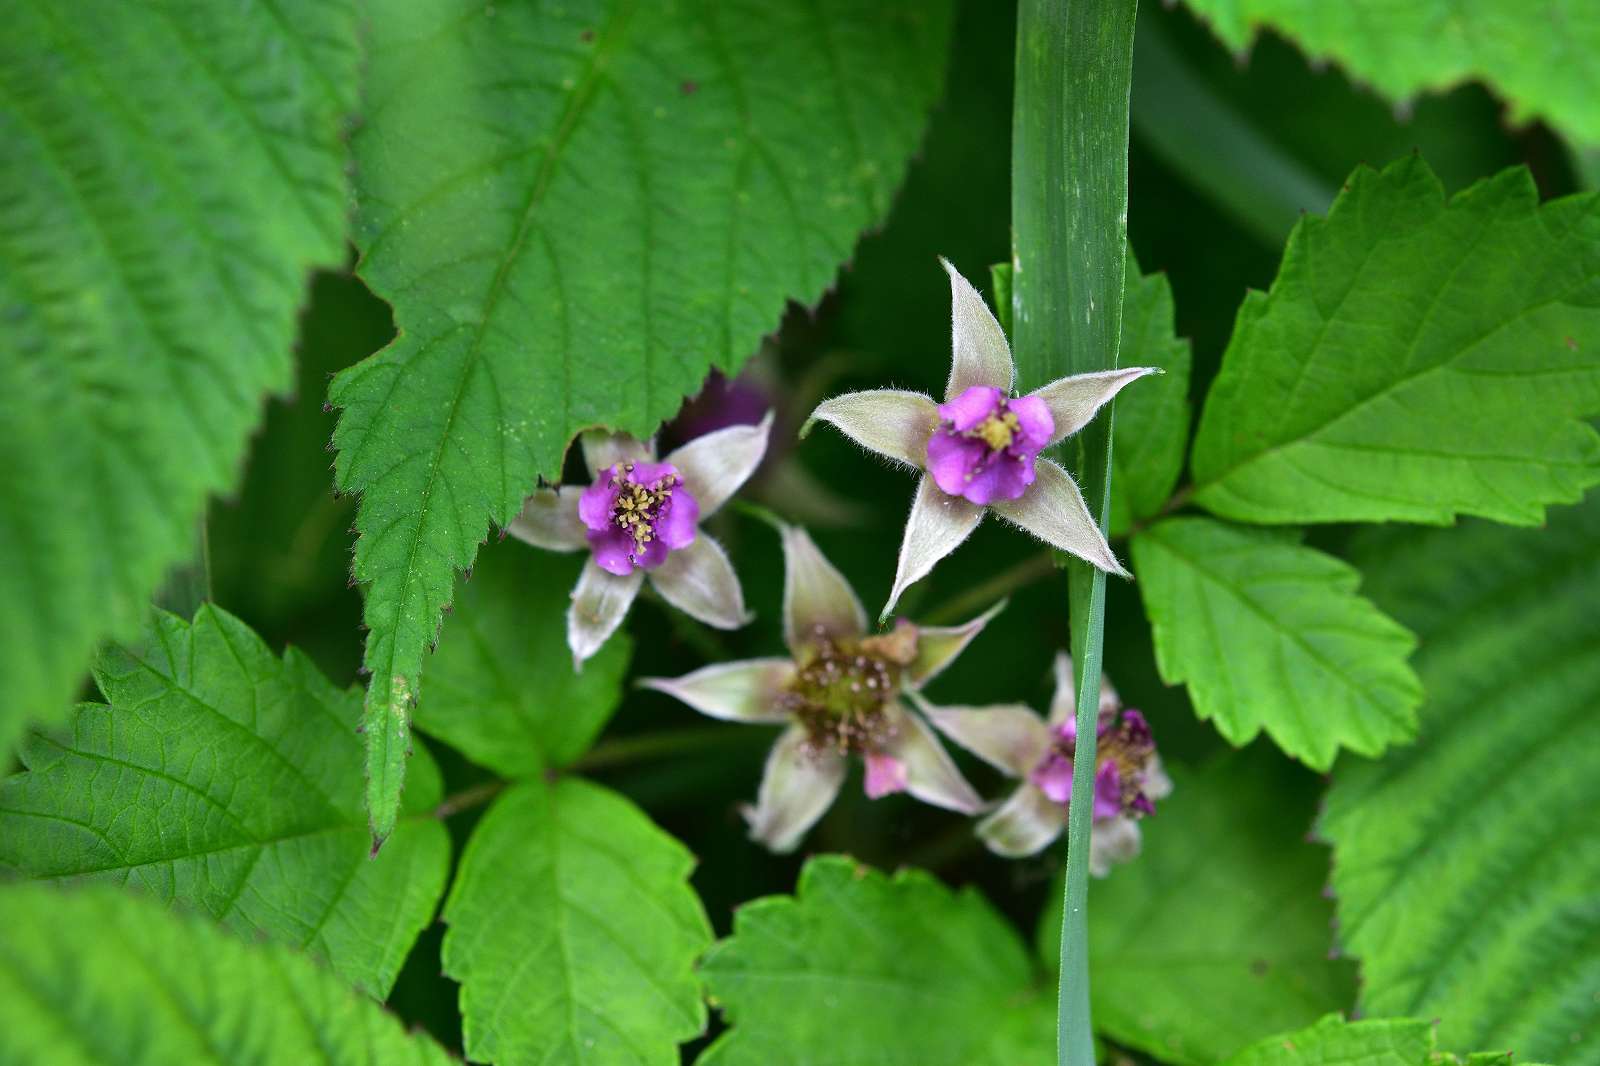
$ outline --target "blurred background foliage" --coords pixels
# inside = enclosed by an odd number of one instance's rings
[[[1513,163],[1527,163],[1546,198],[1572,191],[1577,180],[1558,139],[1542,126],[1508,129],[1500,103],[1476,83],[1398,109],[1268,33],[1245,55],[1229,54],[1187,10],[1143,4],[1136,48],[1129,229],[1142,270],[1171,279],[1178,333],[1194,343],[1193,399],[1206,394],[1245,291],[1268,285],[1299,211],[1322,212],[1351,169],[1420,151],[1452,192]],[[947,282],[934,257],[944,254],[973,280],[1007,257],[1013,20],[1005,4],[961,3],[946,92],[885,228],[866,236],[819,307],[792,309],[741,380],[762,391],[780,410],[772,455],[755,488],[765,503],[811,526],[821,549],[849,575],[869,607],[885,597],[913,483],[826,431],[797,444],[793,430],[822,395],[887,383],[934,393],[942,386],[949,359]],[[334,497],[328,443],[336,417],[323,407],[330,375],[384,345],[394,334],[388,308],[349,273],[319,275],[301,321],[296,395],[272,405],[236,497],[213,504],[208,521],[214,597],[276,646],[299,645],[339,684],[355,683],[361,660],[360,597],[349,578],[353,500]],[[754,794],[770,733],[761,728],[715,727],[667,697],[629,688],[585,768],[637,801],[700,858],[694,883],[720,936],[740,901],[793,889],[801,856],[773,857],[746,840],[736,806]],[[979,613],[997,573],[1017,578],[1007,609],[930,693],[943,703],[1049,699],[1051,658],[1067,641],[1065,578],[1021,535],[993,521],[902,601],[904,616],[949,624]],[[900,797],[869,804],[855,781],[806,842],[806,851],[844,851],[877,866],[919,865],[954,883],[975,883],[1024,930],[1033,926],[1061,860],[1058,848],[1027,862],[998,861],[979,849],[968,822]],[[734,558],[757,622],[735,633],[705,631],[648,600],[629,619],[635,652],[628,676],[683,673],[711,659],[773,654],[778,648],[782,564],[776,537],[760,522],[728,510],[712,526]],[[1148,714],[1166,760],[1197,769],[1226,747],[1210,726],[1197,720],[1182,689],[1160,684],[1139,597],[1131,585],[1113,581],[1107,613],[1106,669],[1128,702]],[[492,536],[456,610],[474,609],[474,594],[499,601],[497,617],[515,618],[520,602],[553,614],[572,578],[571,563]],[[459,1048],[455,993],[440,971],[438,925],[413,953],[392,999],[395,1010]],[[1271,762],[1292,809],[1311,812],[1323,782],[1259,741],[1252,765]],[[448,794],[475,788],[493,776],[437,743]],[[962,763],[982,792],[994,794],[1002,784],[970,758]],[[1312,542],[1338,552],[1349,531],[1318,526]],[[449,822],[459,849],[480,811],[468,811]],[[687,743],[657,742],[658,733],[695,729]],[[527,625],[560,636],[549,617]]]

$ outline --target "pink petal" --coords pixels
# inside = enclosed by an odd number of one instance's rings
[[[587,528],[595,532],[603,532],[611,527],[611,517],[620,489],[613,482],[617,468],[613,466],[599,472],[594,483],[584,490],[578,502],[578,515]]]
[[[955,432],[967,432],[996,412],[1005,396],[1001,389],[991,386],[976,385],[967,388],[955,397],[937,408],[941,419],[952,422]]]
[[[887,795],[905,790],[908,777],[907,768],[904,762],[894,757],[883,754],[868,754],[865,758],[865,793],[871,799],[877,799]]]

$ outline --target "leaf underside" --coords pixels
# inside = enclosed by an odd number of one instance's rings
[[[825,1062],[839,1066],[982,1066],[1047,1061],[1054,1047],[1052,998],[1035,984],[1032,965],[1016,932],[973,890],[953,892],[922,871],[903,870],[891,878],[840,856],[813,858],[802,871],[795,896],[759,898],[736,911],[733,936],[718,943],[700,965],[709,993],[731,1028],[698,1059],[699,1066],[744,1066]]]
[[[291,386],[291,343],[310,268],[338,266],[344,254],[345,180],[344,124],[354,102],[358,56],[354,4],[284,0],[274,5],[221,5],[183,0],[88,0],[68,6],[26,0],[8,5],[0,47],[0,422],[0,589],[0,747],[9,748],[29,718],[57,722],[68,707],[99,639],[133,634],[165,570],[190,555],[207,495],[232,487],[265,394]]]
[[[354,574],[367,585],[369,804],[380,839],[393,821],[403,778],[409,708],[456,571],[469,567],[491,524],[508,524],[539,477],[555,478],[568,441],[583,427],[605,425],[646,437],[713,368],[735,369],[777,324],[786,300],[816,301],[862,230],[882,219],[940,87],[949,20],[948,3],[861,4],[831,0],[666,5],[588,0],[553,9],[447,0],[429,4],[384,0],[371,15],[367,118],[355,139],[361,276],[393,306],[400,339],[335,379],[329,396],[344,411],[336,434],[338,483],[362,494]]]
[[[1143,826],[1141,857],[1092,887],[1090,915],[1091,982],[1096,1030],[1122,1045],[1141,1049],[1167,1062],[1205,1066],[1270,1033],[1310,1023],[1326,1013],[1354,1005],[1355,964],[1330,958],[1332,905],[1322,894],[1328,875],[1328,851],[1304,841],[1315,814],[1316,780],[1259,745],[1214,761],[1198,774],[1173,769],[1175,792]]]
[[[1327,3],[1320,0],[1187,0],[1232,50],[1245,49],[1262,25],[1290,36],[1309,56],[1332,59],[1394,101],[1407,101],[1420,92],[1445,90],[1468,80],[1484,80],[1508,100],[1515,124],[1544,118],[1583,145],[1600,145],[1600,69],[1588,59],[1600,51],[1600,8],[1556,0],[1416,0],[1406,3]]]
[[[1224,517],[1261,524],[1390,520],[1446,525],[1464,513],[1527,526],[1540,523],[1547,505],[1575,502],[1600,479],[1600,434],[1583,420],[1600,413],[1600,195],[1586,194],[1541,205],[1526,169],[1510,169],[1447,200],[1428,165],[1415,155],[1379,171],[1358,168],[1326,219],[1307,217],[1295,228],[1271,292],[1247,296],[1201,418],[1192,461],[1197,503]]]
[[[1359,574],[1346,563],[1300,543],[1299,532],[1235,526],[1205,517],[1164,519],[1133,538],[1133,565],[1152,629],[1159,672],[1168,684],[1187,683],[1198,716],[1213,721],[1227,741],[1241,747],[1264,729],[1286,753],[1316,769],[1327,770],[1341,747],[1371,756],[1414,736],[1423,687],[1406,660],[1417,642],[1408,631],[1357,593]]]
[[[578,778],[553,783],[531,782],[516,787],[495,802],[470,839],[443,917],[449,926],[443,945],[444,973],[462,984],[461,1003],[467,1056],[477,1062],[550,1064],[600,1062],[649,1066],[679,1063],[678,1043],[703,1032],[707,1015],[693,967],[713,939],[709,923],[687,879],[695,861],[688,851],[621,796]]]
[[[242,621],[206,605],[191,625],[174,615],[159,614],[142,646],[108,648],[95,672],[108,704],[80,705],[67,731],[31,734],[20,752],[27,771],[0,782],[0,869],[34,879],[112,882],[197,911],[248,937],[264,936],[325,959],[342,978],[380,999],[387,995],[405,958],[443,893],[451,848],[443,825],[430,817],[405,818],[382,855],[370,859],[362,792],[362,746],[353,729],[360,703],[359,691],[336,689],[294,648],[279,660]],[[408,799],[422,813],[439,802],[439,773],[424,754]]]
[[[408,1036],[396,1020],[337,977],[280,945],[244,944],[196,915],[165,913],[157,904],[105,887],[61,891],[38,885],[0,885],[0,982],[0,1060],[10,1063],[49,1063],[53,1066],[166,1066],[171,1063],[282,1066],[324,1063],[334,1066],[446,1066],[454,1060],[425,1035]]]
[[[1418,667],[1428,691],[1419,744],[1376,763],[1340,762],[1320,829],[1335,846],[1334,885],[1344,946],[1363,963],[1363,1008],[1369,1013],[1439,1018],[1440,1043],[1451,1050],[1497,1049],[1558,1062],[1593,1061],[1600,1053],[1600,915],[1593,887],[1600,882],[1600,777],[1600,612],[1600,494],[1592,494],[1582,506],[1554,511],[1545,531],[1515,531],[1480,523],[1449,531],[1405,531],[1360,552],[1374,598],[1420,634]]]

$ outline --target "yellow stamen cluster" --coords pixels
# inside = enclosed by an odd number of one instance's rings
[[[969,435],[983,440],[992,451],[999,451],[1011,445],[1020,427],[1020,422],[1013,412],[1006,410],[991,415],[968,432]]]
[[[672,475],[661,477],[648,484],[638,484],[628,479],[636,464],[628,463],[618,467],[612,481],[620,490],[612,511],[613,521],[633,538],[637,550],[642,551],[654,538],[653,522],[661,506],[670,496],[680,479]]]

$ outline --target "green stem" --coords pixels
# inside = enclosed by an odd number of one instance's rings
[[[1060,376],[1117,366],[1126,235],[1129,106],[1136,0],[1023,0],[1019,11],[1013,123],[1013,342],[1022,392]],[[1078,694],[1076,751],[1070,816],[1058,1007],[1058,1062],[1064,1066],[1094,1066],[1087,957],[1087,893],[1098,694],[1104,626],[1105,574],[1075,560],[1068,565],[1069,605]],[[1109,516],[1112,420],[1110,410],[1078,435],[1074,467],[1087,503],[1104,530]]]
[[[620,737],[600,743],[573,763],[570,769],[579,772],[586,772],[649,760],[660,759],[717,746],[744,744],[747,739],[740,730],[732,729],[723,724],[642,733]]]

